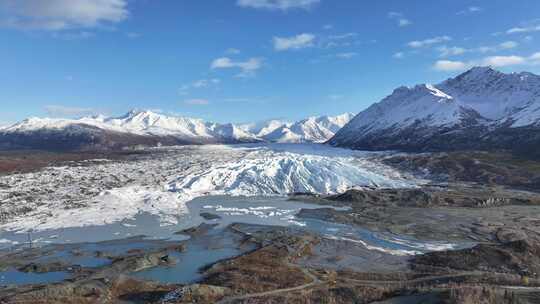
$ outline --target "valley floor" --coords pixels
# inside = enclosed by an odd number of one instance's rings
[[[45,154],[47,161],[40,160],[39,153],[28,154],[38,165],[9,171],[0,177],[0,267],[0,303],[314,303],[540,303],[540,199],[534,182],[527,182],[527,177],[535,176],[535,162],[519,160],[496,154],[429,154],[371,153],[331,148],[319,145],[244,145],[240,146],[189,146],[76,159],[71,156]],[[0,164],[23,158],[20,154],[0,156]]]

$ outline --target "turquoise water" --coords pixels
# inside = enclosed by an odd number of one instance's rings
[[[92,252],[84,252],[80,255],[75,255],[69,250],[62,250],[56,252],[52,254],[43,256],[34,261],[36,262],[43,263],[66,262],[68,262],[73,265],[78,265],[84,267],[89,267],[93,268],[100,267],[110,264],[112,262],[106,258],[95,257]]]
[[[37,273],[28,273],[22,272],[12,269],[0,272],[0,285],[15,285],[38,284],[45,284],[59,282],[64,280],[68,278],[69,274],[65,272],[59,272]]]
[[[186,248],[186,252],[170,252],[170,257],[175,261],[175,265],[169,266],[160,266],[141,271],[133,274],[134,277],[166,283],[173,283],[186,284],[194,282],[202,278],[201,269],[222,260],[231,258],[242,254],[251,250],[256,249],[254,245],[238,247],[238,237],[230,235],[224,237],[220,229],[212,231],[207,235],[190,240],[185,242]]]
[[[213,263],[240,255],[255,248],[251,247],[237,248],[239,235],[224,231],[225,227],[233,223],[273,226],[284,226],[294,230],[303,230],[320,235],[325,238],[348,242],[353,246],[360,246],[383,253],[402,256],[438,250],[454,249],[466,247],[471,244],[451,244],[443,242],[425,242],[403,236],[379,233],[357,227],[317,220],[294,217],[302,209],[312,209],[325,207],[323,206],[291,201],[284,197],[247,197],[209,196],[196,199],[188,203],[189,213],[181,216],[177,225],[162,226],[158,217],[146,214],[142,214],[131,220],[104,226],[68,229],[44,232],[43,239],[48,235],[55,235],[54,241],[65,244],[59,252],[39,258],[42,262],[63,259],[74,265],[80,265],[84,267],[102,267],[111,262],[107,259],[96,256],[97,251],[107,256],[117,256],[140,250],[149,251],[163,247],[163,242],[154,239],[174,241],[175,245],[180,241],[184,241],[187,248],[185,252],[170,251],[170,257],[177,262],[172,266],[159,266],[132,274],[139,278],[169,283],[189,283],[201,279],[200,269]],[[49,282],[65,279],[66,273],[34,274],[24,274],[14,271],[5,271],[3,281],[9,280],[11,284],[27,284],[34,282]],[[218,225],[209,234],[192,239],[185,235],[174,234],[184,229],[196,226],[204,222]],[[218,215],[219,219],[205,220],[199,215],[202,211]],[[81,254],[76,256],[71,253],[75,247]],[[126,235],[145,235],[145,236],[126,238]],[[74,240],[88,243],[68,244]]]

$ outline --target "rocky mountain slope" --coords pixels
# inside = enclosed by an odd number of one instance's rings
[[[540,144],[540,76],[525,72],[506,74],[487,67],[476,67],[454,78],[449,79],[437,85],[423,84],[411,88],[405,87],[398,88],[389,96],[360,113],[344,127],[329,141],[331,145],[350,148],[374,150],[393,149],[416,151],[478,149],[482,150],[503,149],[518,150],[525,153]]]
[[[333,117],[314,117],[295,123],[289,123],[275,120],[254,124],[235,125],[231,123],[221,124],[209,122],[194,118],[170,116],[149,111],[132,111],[122,116],[109,118],[102,116],[88,117],[75,119],[30,118],[8,127],[0,129],[0,148],[11,149],[37,148],[42,149],[115,149],[129,146],[142,145],[148,146],[190,144],[225,144],[246,143],[267,141],[274,142],[324,142],[333,136],[337,130],[353,117],[349,114]]]

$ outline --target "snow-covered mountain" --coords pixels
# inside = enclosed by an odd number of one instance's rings
[[[33,118],[27,119],[3,130],[4,132],[13,133],[25,133],[41,130],[61,130],[74,125],[89,126],[113,132],[126,133],[143,136],[172,136],[184,139],[223,139],[250,140],[254,139],[254,136],[231,124],[221,124],[206,122],[200,119],[184,117],[167,116],[149,111],[132,111],[123,116],[112,118],[107,118],[103,116],[87,117],[79,119],[67,119]]]
[[[262,137],[266,140],[273,142],[288,143],[311,142],[320,143],[325,142],[331,138],[338,131],[354,117],[355,115],[348,113],[336,116],[330,116],[310,117],[292,124],[285,124]]]
[[[222,143],[242,143],[268,141],[293,142],[322,142],[331,138],[353,115],[348,114],[332,117],[311,118],[295,123],[291,123],[274,120],[253,124],[238,125],[229,123],[223,124],[208,122],[200,119],[184,117],[170,116],[149,111],[132,111],[122,116],[109,118],[102,116],[86,117],[78,119],[30,118],[0,130],[0,147],[9,148],[51,148],[55,149],[114,148],[136,145],[166,145],[189,144]],[[291,136],[284,138],[275,135],[276,130],[287,129]]]
[[[221,124],[206,122],[200,119],[181,117],[169,116],[148,111],[131,111],[125,115],[118,117],[107,118],[103,116],[88,117],[75,119],[29,118],[4,129],[0,130],[0,147],[7,148],[34,148],[57,149],[111,149],[136,145],[145,145],[150,146],[161,145],[220,143],[232,143],[255,142],[260,140],[232,124]]]
[[[476,67],[454,78],[449,79],[437,85],[423,84],[411,88],[405,87],[398,88],[389,96],[360,113],[345,126],[328,142],[332,145],[360,149],[444,150],[467,149],[513,149],[519,143],[523,148],[540,144],[540,76],[525,72],[506,74],[487,67]]]
[[[290,122],[279,120],[270,120],[257,123],[245,124],[240,126],[244,131],[250,133],[259,138],[267,142],[288,143],[320,143],[328,141],[340,129],[354,117],[354,114],[348,113],[335,116],[316,116],[307,118],[296,122]]]
[[[511,122],[512,127],[516,127],[525,126],[538,123],[540,119],[540,76],[527,72],[506,74],[489,68],[484,68],[478,67],[460,75],[458,77],[444,81],[439,87],[449,94],[456,97],[460,103],[464,104],[472,108],[485,118],[501,123],[507,122]]]
[[[281,120],[273,119],[274,120],[269,120],[253,123],[243,124],[239,126],[244,130],[244,131],[255,135],[261,138],[271,133],[277,129],[286,126],[292,125],[291,122]]]

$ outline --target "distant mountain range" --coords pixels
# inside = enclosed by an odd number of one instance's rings
[[[98,116],[73,119],[30,118],[15,124],[11,126],[0,128],[0,148],[9,149],[47,149],[60,150],[91,149],[114,149],[139,145],[151,146],[164,145],[199,144],[226,144],[264,142],[285,142],[289,143],[308,142],[324,142],[329,139],[352,118],[353,114],[345,114],[333,117],[326,116],[318,117],[312,117],[293,123],[275,120],[249,124],[219,124],[193,118],[170,116],[149,111],[132,111],[120,117],[110,117]]]
[[[449,79],[437,85],[424,84],[413,87],[400,87],[389,96],[360,113],[340,130],[328,143],[334,146],[370,150],[384,150],[393,149],[409,151],[460,150],[469,150],[474,149],[485,150],[502,149],[523,152],[535,152],[540,149],[540,76],[527,72],[506,74],[487,67],[476,67],[454,78]]]
[[[355,116],[349,113],[336,116],[328,116],[312,117],[293,123],[272,120],[258,124],[241,126],[248,132],[254,134],[258,137],[268,142],[291,143],[311,142],[318,143],[322,143],[327,141]]]

